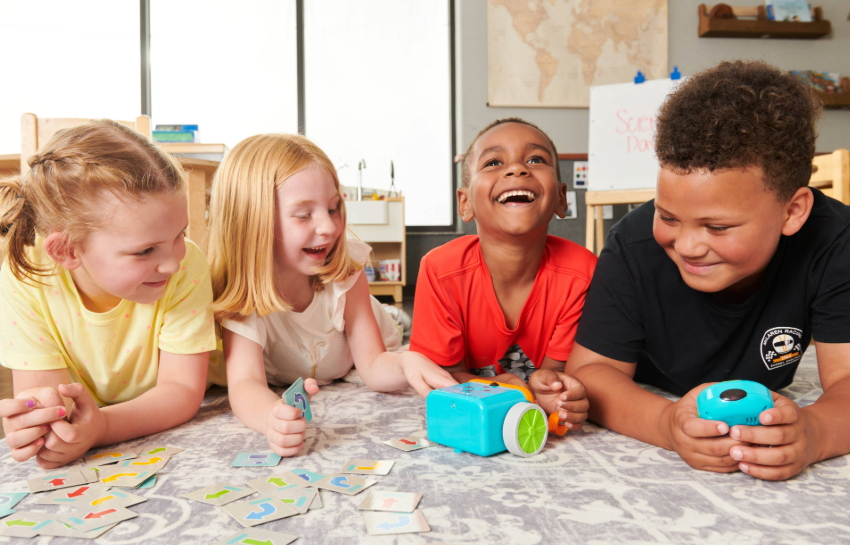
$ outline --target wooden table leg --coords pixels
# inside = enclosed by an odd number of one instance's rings
[[[594,230],[595,223],[594,220],[594,207],[589,204],[586,208],[586,247],[589,251],[594,252],[594,241],[595,243]]]
[[[605,233],[604,228],[603,209],[602,205],[595,206],[596,216],[596,255],[599,255],[604,245]]]

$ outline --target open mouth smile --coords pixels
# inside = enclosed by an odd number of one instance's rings
[[[533,203],[537,199],[537,195],[528,190],[508,190],[499,195],[496,200],[500,204],[510,206],[515,206]]]
[[[302,251],[310,257],[314,259],[323,259],[327,253],[328,245],[319,246],[308,248],[302,248]]]

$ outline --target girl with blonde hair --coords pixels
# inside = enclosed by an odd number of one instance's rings
[[[212,309],[221,320],[230,403],[237,417],[250,428],[266,436],[272,449],[281,456],[292,456],[302,449],[306,426],[301,411],[285,404],[267,385],[287,385],[303,377],[308,395],[317,394],[319,385],[344,376],[355,365],[365,384],[375,391],[394,391],[412,384],[423,397],[433,387],[443,387],[456,383],[447,372],[415,353],[400,351],[401,336],[391,317],[370,294],[363,267],[372,249],[366,244],[346,237],[345,205],[335,169],[325,153],[305,137],[297,135],[269,134],[250,137],[237,144],[222,162],[215,176],[210,213],[209,252],[215,298]]]
[[[184,173],[180,165],[137,132],[106,119],[60,131],[28,161],[30,169],[18,177],[0,181],[0,251],[4,260],[0,274],[0,360],[13,374],[15,398],[0,401],[0,413],[13,460],[23,461],[35,456],[41,468],[54,468],[74,461],[92,447],[117,443],[165,430],[191,419],[199,409],[207,384],[210,353],[216,346],[209,268],[197,245],[183,238],[187,220]]]

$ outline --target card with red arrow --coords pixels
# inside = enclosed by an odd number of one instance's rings
[[[244,486],[233,485],[225,482],[220,482],[181,496],[189,499],[217,506],[222,506],[255,493],[254,489]]]
[[[66,469],[65,471],[45,476],[31,478],[27,480],[27,485],[30,492],[36,492],[49,491],[88,483],[88,478],[78,469]]]
[[[253,528],[247,528],[234,534],[215,544],[216,545],[287,545],[300,537],[295,535]]]
[[[75,530],[81,532],[87,532],[112,524],[120,522],[136,517],[136,513],[124,507],[104,507],[100,506],[85,510],[81,510],[70,513],[63,513],[55,518],[65,523]]]
[[[422,495],[417,493],[374,491],[369,492],[357,509],[364,510],[381,511],[411,513],[413,512],[421,499]]]
[[[433,443],[424,438],[413,436],[409,436],[400,439],[396,439],[382,442],[385,444],[403,451],[412,451],[433,446]]]
[[[59,490],[47,495],[41,497],[34,503],[38,504],[61,505],[72,505],[89,498],[108,491],[109,487],[99,484],[87,484],[89,483]]]
[[[366,460],[352,459],[345,463],[340,471],[342,473],[346,473],[366,475],[372,474],[377,475],[387,475],[394,464],[394,461],[384,460]]]

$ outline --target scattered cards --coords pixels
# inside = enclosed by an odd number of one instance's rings
[[[231,467],[247,467],[270,466],[277,466],[282,457],[273,452],[259,453],[239,453],[231,464]]]
[[[27,485],[30,492],[36,492],[49,491],[87,483],[89,482],[87,478],[80,469],[67,469],[65,472],[53,474],[48,476],[32,478],[27,480]]]
[[[369,487],[377,483],[377,481],[365,479],[364,478],[350,475],[329,475],[313,484],[318,488],[325,489],[349,495],[355,495]]]
[[[399,513],[412,513],[415,509],[421,499],[422,495],[417,493],[397,492],[370,491],[357,509],[364,510],[383,511]]]
[[[345,473],[368,475],[372,474],[377,475],[387,475],[394,464],[394,461],[374,460],[363,460],[351,459],[343,467],[340,472]]]
[[[389,513],[374,511],[364,511],[364,517],[367,528],[367,532],[371,535],[381,535],[411,533],[424,532],[429,532],[430,528],[420,510],[416,509],[413,513]]]
[[[119,462],[115,467],[138,469],[143,469],[158,470],[163,468],[169,461],[169,457],[165,456],[154,455],[150,456],[139,457]]]
[[[151,488],[155,485],[157,480],[157,476],[153,475],[140,484],[137,488],[142,489],[146,489]]]
[[[412,451],[433,446],[435,444],[421,437],[410,436],[399,439],[384,441],[385,444],[403,451]]]
[[[98,495],[108,491],[109,487],[98,484],[85,484],[77,486],[59,490],[42,497],[34,503],[38,504],[59,505],[71,505]]]
[[[99,473],[99,479],[102,484],[113,487],[132,488],[136,488],[158,471],[156,470],[145,469],[143,470],[118,467],[102,468]]]
[[[85,457],[86,464],[97,465],[102,465],[133,458],[136,458],[138,455],[136,451],[131,449],[102,449],[91,456]]]
[[[38,534],[43,536],[66,537],[82,539],[96,539],[118,524],[116,523],[99,528],[86,532],[80,532],[69,525],[55,518],[45,526],[38,530]]]
[[[281,501],[273,495],[268,495],[255,500],[234,502],[224,506],[223,509],[229,513],[232,517],[245,527],[249,527],[298,514],[298,511],[293,507]]]
[[[311,484],[323,479],[326,477],[325,475],[313,472],[303,469],[299,468],[291,469],[291,473],[292,473]]]
[[[247,484],[259,492],[278,491],[305,486],[310,483],[305,482],[305,479],[296,475],[291,472],[287,471],[266,477],[259,478],[248,482]]]
[[[299,538],[298,536],[284,533],[271,531],[252,528],[248,528],[233,535],[214,545],[254,545],[258,544],[271,545],[287,545]]]
[[[247,487],[237,486],[224,482],[220,482],[181,496],[189,499],[217,506],[222,506],[255,493],[255,490]]]
[[[53,519],[53,515],[49,513],[25,511],[21,511],[0,520],[0,536],[32,538],[38,535],[40,529],[46,526]]]
[[[294,407],[302,411],[302,415],[308,423],[312,420],[312,412],[310,406],[308,397],[303,385],[304,381],[300,376],[284,393],[282,396],[286,404]]]
[[[0,510],[7,509],[11,509],[25,497],[30,493],[27,492],[5,492],[0,494]]]

